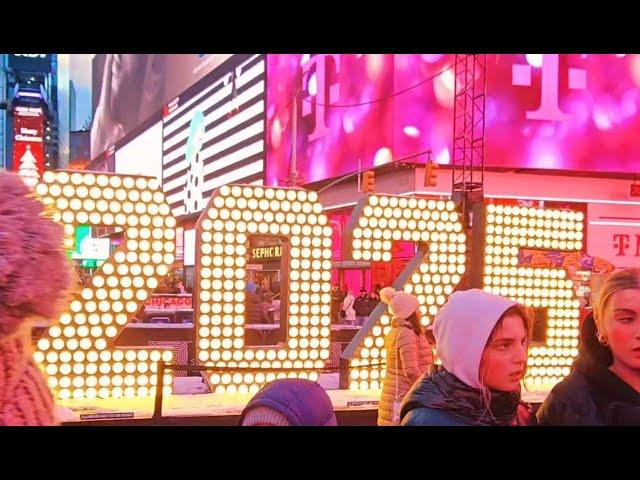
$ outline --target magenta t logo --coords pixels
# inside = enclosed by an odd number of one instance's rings
[[[613,248],[617,250],[616,256],[626,256],[626,251],[630,246],[629,242],[630,236],[627,234],[613,234]]]
[[[565,113],[560,109],[558,101],[559,97],[559,54],[543,54],[541,89],[541,99],[539,108],[534,111],[526,111],[526,118],[533,120],[563,121],[569,118],[569,115]],[[514,64],[512,67],[512,84],[515,86],[531,86],[531,76],[532,66],[523,64]],[[568,74],[568,85],[570,89],[586,89],[586,70],[578,68],[569,68]]]
[[[339,99],[339,83],[336,82],[330,85],[327,76],[327,69],[329,60],[335,62],[335,71],[337,76],[340,70],[340,56],[336,54],[318,54],[313,57],[303,65],[303,88],[308,93],[307,97],[303,98],[302,107],[302,116],[308,116],[312,111],[312,105],[315,105],[315,110],[314,129],[307,140],[312,141],[325,135],[329,130],[326,121],[326,105]],[[308,74],[314,65],[316,66],[315,73],[316,78],[317,92],[314,96],[309,93],[309,87],[311,75]]]

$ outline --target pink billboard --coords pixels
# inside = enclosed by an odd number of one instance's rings
[[[267,159],[266,181],[269,185],[285,184],[291,173],[291,163],[294,98],[297,112],[296,167],[304,182],[311,182],[377,165],[431,149],[435,160],[444,164],[450,163],[453,126],[454,55],[428,54],[274,54],[268,56]],[[635,172],[640,158],[640,145],[635,142],[640,126],[640,55],[608,54],[487,54],[486,144],[485,165],[494,167],[570,170],[600,172]]]

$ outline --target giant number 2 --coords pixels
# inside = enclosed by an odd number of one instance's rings
[[[155,394],[157,360],[171,361],[172,355],[170,350],[150,350],[145,348],[113,349],[112,341],[158,284],[158,280],[167,274],[168,268],[174,261],[175,241],[175,220],[156,180],[143,177],[58,171],[46,171],[41,183],[36,186],[36,193],[54,212],[54,219],[63,225],[67,237],[72,237],[76,225],[119,227],[124,229],[125,241],[81,290],[60,316],[59,323],[49,328],[47,333],[37,342],[34,357],[44,368],[50,386],[61,400],[68,399],[145,396]],[[171,374],[165,377],[166,393],[171,393]],[[72,247],[73,240],[66,238],[66,248]]]
[[[419,300],[422,324],[428,325],[460,280],[465,270],[466,252],[466,237],[452,202],[421,199],[390,195],[371,195],[361,200],[354,210],[345,237],[345,251],[350,253],[355,260],[390,262],[392,241],[412,241],[417,243],[417,254],[395,281],[394,288],[415,294]],[[343,358],[350,360],[350,390],[378,389],[386,373],[385,360],[384,338],[391,327],[391,321],[383,304],[379,304],[370,316],[368,321],[343,353]]]

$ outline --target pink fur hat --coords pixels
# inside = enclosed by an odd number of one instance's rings
[[[72,275],[70,265],[65,255],[62,242],[63,234],[62,227],[43,215],[44,205],[34,197],[29,189],[15,173],[0,172],[0,340],[18,330],[26,319],[38,317],[52,319],[56,317],[66,298],[72,281]]]

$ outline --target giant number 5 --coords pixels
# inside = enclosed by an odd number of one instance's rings
[[[541,209],[489,204],[486,211],[486,241],[484,263],[484,290],[514,299],[526,307],[547,308],[547,337],[545,346],[534,346],[530,349],[528,373],[524,384],[531,390],[548,390],[568,374],[577,351],[579,330],[579,302],[573,288],[573,282],[566,278],[565,268],[543,268],[519,266],[519,254],[522,248],[571,252],[579,252],[582,248],[584,214],[579,212],[551,209]]]
[[[419,300],[422,324],[427,326],[458,283],[465,270],[466,252],[466,237],[452,201],[439,201],[388,195],[371,195],[361,200],[355,208],[345,235],[345,251],[350,252],[355,260],[390,262],[392,242],[401,240],[417,242],[418,247],[416,255],[394,283],[394,288],[415,294]],[[383,304],[379,304],[370,316],[367,322],[343,353],[342,358],[350,360],[350,390],[379,389],[386,372],[384,338],[390,328],[390,319]]]
[[[114,226],[125,228],[125,242],[102,266],[60,316],[58,325],[51,326],[46,335],[38,341],[34,359],[43,366],[50,386],[60,399],[154,395],[155,390],[157,361],[162,358],[168,362],[172,357],[171,351],[140,349],[112,349],[110,344],[124,326],[158,284],[159,278],[165,276],[174,260],[175,242],[175,221],[156,180],[142,177],[58,171],[47,171],[35,190],[45,204],[53,208],[55,220],[63,225],[67,237],[73,236],[75,225]],[[164,378],[167,394],[171,392],[171,374]],[[73,247],[73,240],[66,238],[66,248]]]

